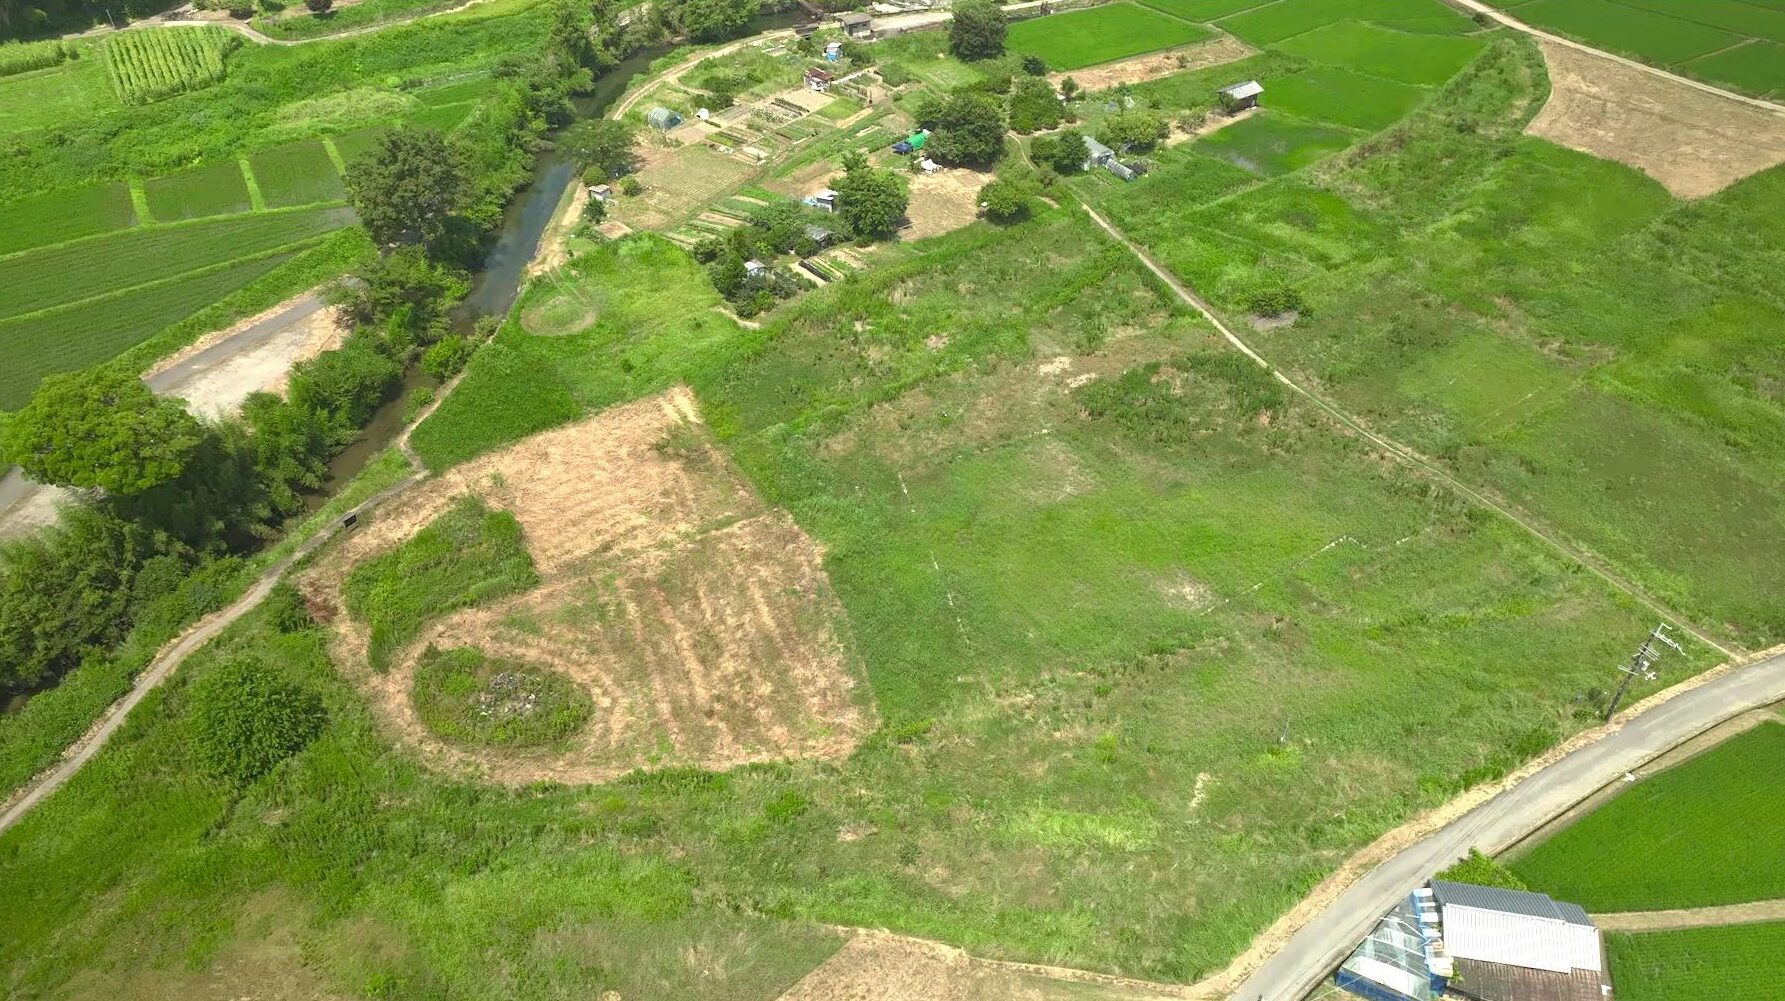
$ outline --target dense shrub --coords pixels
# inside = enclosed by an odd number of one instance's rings
[[[252,658],[237,658],[225,662],[201,676],[193,685],[188,696],[193,751],[200,768],[210,777],[238,790],[246,787],[307,745],[320,731],[327,717],[319,698],[313,693],[279,680],[270,670]]]
[[[445,381],[461,371],[475,349],[474,345],[464,337],[457,335],[449,335],[428,348],[422,357],[421,364],[424,371],[438,380]]]

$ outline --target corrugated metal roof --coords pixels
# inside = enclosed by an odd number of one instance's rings
[[[1595,928],[1588,914],[1583,908],[1576,904],[1560,901],[1553,901],[1563,920],[1571,924]]]
[[[1263,87],[1255,80],[1250,80],[1223,88],[1221,92],[1235,99],[1242,99],[1259,95],[1263,93]]]
[[[1442,906],[1456,905],[1557,920],[1564,920],[1555,902],[1544,894],[1436,880],[1431,883],[1435,897]]]

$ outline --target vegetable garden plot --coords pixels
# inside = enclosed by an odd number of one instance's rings
[[[127,186],[123,181],[50,192],[0,206],[0,255],[11,253],[129,227],[135,224],[135,213]]]
[[[250,156],[250,163],[262,195],[269,207],[287,207],[342,200],[345,196],[344,186],[323,144],[315,140],[257,152]]]
[[[228,214],[245,213],[252,209],[249,192],[238,161],[230,158],[183,173],[147,179],[142,183],[153,221],[166,223]]]
[[[242,42],[241,36],[220,28],[197,27],[174,30],[145,30],[120,32],[107,37],[103,50],[111,80],[120,98],[130,104],[142,104],[210,86],[223,80],[226,74],[225,56]]]

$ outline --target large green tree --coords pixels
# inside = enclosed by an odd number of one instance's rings
[[[994,58],[1003,54],[1008,24],[1006,16],[995,0],[964,0],[953,8],[953,16],[949,26],[950,51],[959,58],[970,61]]]
[[[897,177],[888,171],[875,169],[860,154],[851,154],[844,159],[845,175],[832,179],[831,186],[837,193],[837,214],[851,234],[859,238],[876,239],[892,235],[897,229],[908,203],[908,198]]]
[[[4,451],[35,481],[62,486],[101,490],[118,495],[137,494],[178,477],[201,438],[201,427],[177,400],[158,398],[134,374],[101,368],[46,377],[31,399],[6,426]]]
[[[612,180],[637,170],[637,157],[634,151],[636,131],[631,124],[615,119],[583,119],[564,130],[558,141],[558,149],[585,166],[599,171],[604,176]]]
[[[1030,156],[1036,163],[1048,166],[1059,174],[1072,174],[1081,171],[1088,155],[1088,148],[1081,130],[1068,128],[1055,133],[1036,137],[1031,143]]]
[[[996,161],[1003,151],[1005,131],[1001,102],[992,94],[969,91],[953,95],[926,110],[927,124],[933,133],[924,151],[939,161],[950,164],[986,165]]]
[[[344,179],[355,210],[374,240],[382,245],[433,239],[444,231],[448,219],[466,186],[462,167],[456,149],[437,132],[401,127],[386,131],[378,137],[371,148],[350,163]]]

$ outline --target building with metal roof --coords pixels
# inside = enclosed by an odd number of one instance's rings
[[[1430,887],[1439,906],[1445,939],[1452,957],[1564,973],[1579,969],[1599,973],[1603,966],[1598,933],[1584,911],[1576,905],[1562,906],[1544,894],[1434,880]]]
[[[1223,109],[1231,113],[1257,106],[1259,97],[1263,92],[1263,86],[1256,80],[1249,80],[1220,89],[1217,94],[1217,99]]]

